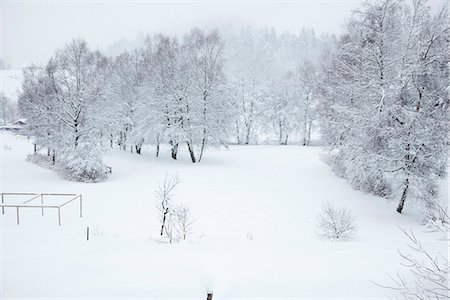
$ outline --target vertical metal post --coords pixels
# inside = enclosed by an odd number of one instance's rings
[[[3,206],[4,203],[4,195],[2,192],[1,196],[1,200]],[[4,207],[2,206],[2,214],[4,214]]]
[[[60,227],[61,225],[61,218],[60,211],[60,207],[58,207],[58,221]]]
[[[41,201],[41,205],[43,206],[43,198],[43,194],[40,195]],[[41,209],[41,214],[43,217],[44,213],[44,207],[43,207]]]
[[[82,216],[82,195],[81,194],[79,195],[80,201],[80,219]]]
[[[17,225],[19,225],[19,206],[17,206]]]

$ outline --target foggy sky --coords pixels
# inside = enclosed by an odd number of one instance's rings
[[[84,1],[36,1],[0,0],[1,12],[1,57],[14,68],[19,68],[30,63],[44,63],[53,53],[55,49],[61,47],[72,38],[77,37],[86,39],[90,47],[103,49],[121,39],[135,40],[138,34],[162,32],[172,34],[183,34],[193,27],[217,27],[228,30],[246,25],[253,25],[259,27],[273,27],[278,31],[289,30],[296,33],[303,27],[313,28],[319,34],[323,32],[340,33],[345,20],[351,11],[360,5],[361,0],[334,1],[247,1],[224,0],[208,1],[98,1],[92,2]]]

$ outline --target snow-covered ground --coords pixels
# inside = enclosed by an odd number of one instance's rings
[[[7,192],[83,193],[84,217],[79,219],[77,202],[62,208],[62,226],[58,226],[56,211],[47,210],[42,217],[38,209],[22,209],[21,224],[17,226],[15,210],[6,208],[5,215],[1,215],[1,298],[91,298],[204,299],[208,289],[214,290],[214,299],[238,299],[385,298],[389,292],[370,282],[390,283],[386,273],[395,274],[399,268],[398,249],[406,249],[406,240],[398,227],[411,228],[429,249],[447,253],[446,244],[437,240],[437,235],[424,233],[425,229],[420,223],[420,214],[407,203],[403,216],[395,212],[395,203],[353,190],[344,180],[337,178],[321,160],[319,147],[284,146],[233,146],[228,150],[209,150],[201,164],[191,164],[185,154],[179,161],[171,161],[167,152],[155,159],[153,149],[145,148],[141,156],[118,150],[109,151],[105,159],[114,171],[107,181],[95,184],[85,184],[66,181],[53,172],[24,160],[33,148],[25,139],[5,133],[1,135],[1,191]],[[183,180],[176,193],[176,200],[189,206],[195,218],[194,234],[188,241],[177,244],[158,243],[159,228],[154,201],[154,190],[166,175],[176,174]],[[357,217],[358,233],[354,240],[346,242],[323,241],[317,235],[316,218],[323,200],[351,208]],[[448,197],[447,185],[443,182],[443,199]],[[86,226],[92,231],[90,241],[86,241]]]

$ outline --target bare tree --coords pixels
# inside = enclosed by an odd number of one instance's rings
[[[334,240],[347,240],[352,238],[355,234],[357,230],[355,223],[355,218],[352,214],[350,210],[345,208],[336,208],[333,204],[329,202],[322,203],[322,209],[321,213],[318,218],[318,223],[317,225],[320,231],[319,234],[322,238]]]
[[[450,288],[448,284],[449,274],[449,258],[441,254],[434,255],[428,250],[424,248],[419,240],[412,231],[408,231],[401,229],[410,241],[409,245],[410,253],[407,253],[399,251],[402,261],[402,265],[414,279],[409,281],[399,273],[395,276],[388,275],[394,284],[390,286],[381,285],[376,283],[379,286],[396,291],[405,299],[417,299],[421,300],[432,299],[450,299]]]
[[[187,236],[192,233],[191,230],[192,225],[194,221],[191,216],[190,209],[186,206],[182,204],[181,204],[176,207],[175,212],[175,216],[176,228],[178,239],[182,240],[186,240]]]
[[[407,230],[400,228],[409,241],[408,245],[409,251],[398,251],[402,261],[401,265],[407,272],[412,280],[407,280],[406,276],[399,272],[395,276],[389,275],[391,281],[391,285],[384,285],[373,282],[378,286],[396,291],[404,299],[417,299],[421,300],[432,299],[450,299],[450,291],[449,282],[450,268],[448,255],[442,255],[441,253],[433,254],[430,250],[423,247],[420,241],[411,230]],[[426,225],[433,232],[439,232],[443,234],[442,242],[448,242],[448,235],[450,228],[450,219],[448,215],[448,208],[435,201],[428,204],[425,213],[424,211]]]
[[[179,176],[170,177],[166,177],[163,183],[159,185],[156,191],[156,207],[159,213],[161,223],[161,227],[160,234],[162,237],[166,231],[166,233],[172,233],[172,228],[165,228],[169,222],[168,221],[169,217],[171,217],[172,211],[174,209],[173,200],[174,191],[180,182]]]

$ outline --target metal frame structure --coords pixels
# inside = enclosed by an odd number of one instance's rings
[[[78,199],[79,199],[80,217],[82,217],[82,194],[69,194],[47,193],[1,193],[1,203],[0,207],[2,208],[2,214],[6,213],[5,212],[5,207],[11,207],[16,208],[16,213],[17,225],[19,225],[19,208],[41,208],[41,215],[44,216],[44,208],[56,208],[58,212],[58,221],[59,227],[61,224],[61,214],[60,212],[62,207]],[[44,205],[44,200],[45,196],[53,196],[74,197],[69,200],[59,205]],[[19,204],[5,204],[5,196],[32,196],[32,198],[25,201]],[[40,198],[40,205],[29,205],[30,202]]]

